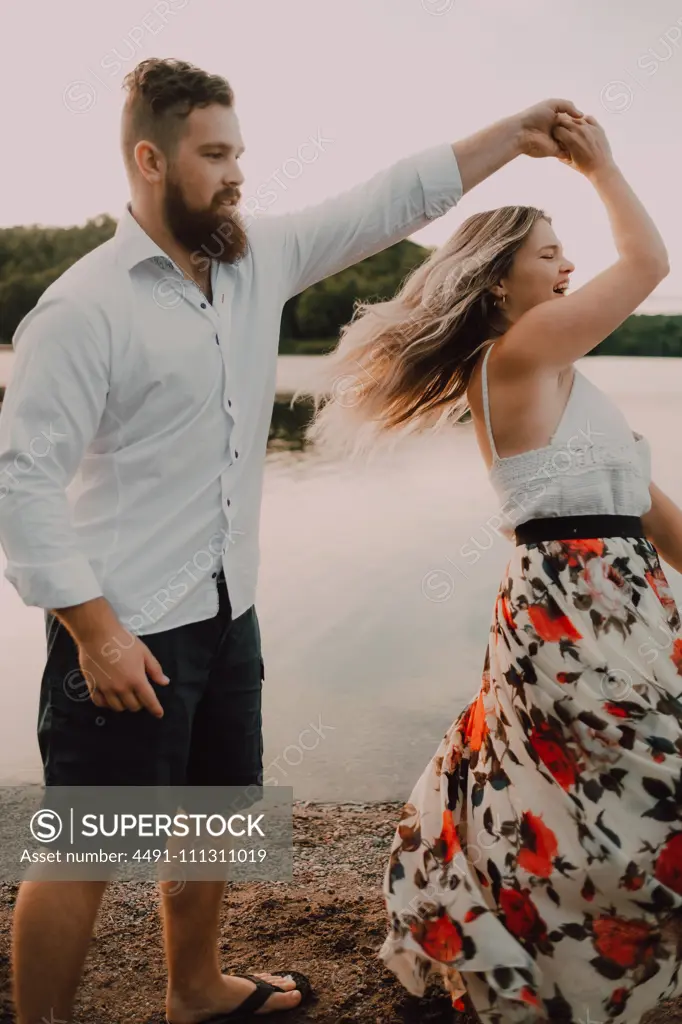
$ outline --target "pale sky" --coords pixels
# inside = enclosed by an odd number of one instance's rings
[[[569,97],[604,124],[620,166],[662,230],[673,266],[650,309],[682,312],[682,116],[682,7],[677,0],[570,0],[237,0],[63,0],[59,3],[4,0],[0,16],[0,88],[4,134],[0,227],[29,222],[67,226],[107,211],[118,218],[128,195],[118,142],[123,76],[147,56],[178,57],[225,76],[232,85],[247,151],[243,159],[245,200],[268,181],[277,194],[271,214],[308,206],[353,185],[401,157],[440,142],[451,142],[546,97]],[[413,237],[424,244],[440,244],[472,212],[511,202],[545,207],[577,268],[573,284],[581,284],[614,258],[607,219],[588,182],[556,161],[521,158],[470,193],[454,211]],[[298,170],[297,153],[311,138],[324,139],[318,157]]]

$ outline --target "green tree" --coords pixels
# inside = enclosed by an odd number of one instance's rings
[[[111,237],[116,229],[116,221],[107,214],[89,220],[82,227],[50,228],[35,225],[14,227],[0,230],[0,342],[9,343],[18,324],[36,303],[44,290],[78,259]]]
[[[380,301],[392,297],[405,279],[429,254],[429,250],[408,240],[404,240],[308,288],[299,297],[293,312],[297,338],[336,338],[342,326],[351,319],[355,305],[359,301]]]
[[[357,302],[387,299],[395,295],[407,276],[428,257],[430,250],[408,240],[404,240],[309,288],[285,303],[281,324],[280,352],[325,351],[335,345],[342,327],[350,321]],[[115,218],[105,214],[88,220],[84,225],[64,228],[31,225],[0,229],[0,342],[9,343],[19,322],[35,304],[44,290],[71,265],[88,252],[112,237],[116,228]],[[633,315],[593,351],[594,355],[682,356],[682,316],[655,316]]]

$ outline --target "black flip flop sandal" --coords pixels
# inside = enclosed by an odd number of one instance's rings
[[[256,985],[255,991],[248,996],[245,1001],[232,1011],[207,1018],[200,1024],[246,1024],[246,1022],[267,1021],[268,1015],[254,1015],[254,1011],[261,1008],[272,994],[282,994],[284,990],[254,975],[237,975],[232,976],[248,979]],[[296,989],[288,989],[289,993],[298,989],[302,994],[301,1002],[290,1010],[276,1011],[278,1015],[282,1013],[291,1013],[309,999],[312,994],[312,988],[306,976],[296,971],[284,971],[282,972],[268,972],[277,977],[291,977],[296,985]],[[166,1016],[167,1024],[171,1023]]]

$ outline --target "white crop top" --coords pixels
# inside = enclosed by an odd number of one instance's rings
[[[572,388],[558,426],[548,445],[503,458],[498,457],[491,429],[486,365],[492,346],[491,344],[484,356],[482,368],[482,394],[486,429],[493,457],[488,476],[500,502],[501,533],[512,540],[517,524],[539,517],[597,514],[642,515],[650,509],[651,455],[649,443],[645,437],[632,431],[620,409],[575,367]]]

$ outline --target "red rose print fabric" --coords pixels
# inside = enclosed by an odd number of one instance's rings
[[[663,1001],[682,994],[682,642],[679,613],[654,546],[641,537],[546,542],[516,547],[503,576],[494,607],[479,693],[449,729],[412,792],[397,827],[383,886],[390,929],[379,955],[409,991],[421,996],[430,978],[439,976],[458,1009],[467,995],[483,1024],[529,1024],[548,1020],[570,1024],[630,1024]]]

